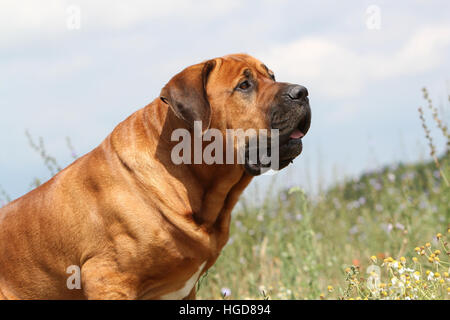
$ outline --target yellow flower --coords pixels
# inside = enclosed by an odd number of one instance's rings
[[[436,256],[440,254],[442,252],[439,250],[435,250],[434,253]]]
[[[420,247],[416,247],[414,250],[417,252],[419,252],[421,250]]]
[[[426,273],[426,275],[429,275],[431,273],[430,270],[427,270]]]
[[[327,288],[328,291],[331,292],[334,290],[333,286],[329,285]]]
[[[321,300],[325,299],[325,295],[323,293],[321,294],[320,295],[320,299],[323,299]]]
[[[431,247],[431,245],[428,241],[425,245],[427,247]]]
[[[413,262],[417,263],[418,261],[419,260],[415,257],[412,258]]]
[[[444,284],[445,282],[445,280],[441,279],[439,281],[440,284]]]
[[[444,272],[444,276],[445,278],[449,278],[449,273],[448,272]]]
[[[371,256],[370,258],[375,264],[377,261],[377,257],[375,256]]]
[[[346,273],[350,273],[351,270],[348,266],[345,270]]]
[[[437,272],[433,275],[437,278],[439,278],[441,276],[440,273]]]
[[[404,263],[402,264],[406,263],[406,258],[405,257],[401,257],[400,259],[401,263]]]
[[[443,234],[439,233],[436,235],[437,239],[439,239],[443,236],[441,235]]]
[[[433,258],[431,257],[429,257],[428,260],[431,264],[433,262]]]

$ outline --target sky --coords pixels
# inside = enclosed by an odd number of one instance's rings
[[[285,1],[281,0],[243,1],[80,1],[0,0],[0,185],[13,200],[29,191],[34,177],[45,181],[51,177],[39,156],[30,146],[25,133],[27,129],[36,140],[42,136],[48,152],[64,167],[73,160],[65,139],[69,136],[77,154],[82,155],[93,149],[126,117],[155,99],[166,82],[185,67],[213,57],[242,52],[252,55],[271,67],[279,81],[302,84],[308,88],[313,117],[311,128],[304,140],[303,153],[291,166],[275,175],[255,178],[250,189],[267,188],[275,178],[277,187],[300,186],[308,191],[341,179],[397,162],[411,162],[429,158],[427,146],[416,108],[426,105],[420,88],[426,86],[444,121],[450,120],[448,97],[450,90],[450,1],[444,1]],[[437,148],[442,152],[445,142],[428,115],[427,118]]]

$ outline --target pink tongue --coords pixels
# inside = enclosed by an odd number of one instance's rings
[[[295,129],[290,136],[290,138],[294,139],[298,139],[303,137],[304,135],[300,130],[296,129]]]

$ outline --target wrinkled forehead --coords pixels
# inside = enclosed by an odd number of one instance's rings
[[[232,83],[237,79],[249,74],[255,78],[263,77],[267,78],[271,78],[271,72],[265,64],[257,59],[248,55],[244,54],[232,54],[234,55],[229,55],[216,59],[218,74],[219,79],[223,81]]]

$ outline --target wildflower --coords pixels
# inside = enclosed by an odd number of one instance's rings
[[[445,278],[449,278],[449,273],[448,272],[444,272],[444,276]]]
[[[420,278],[420,274],[421,275],[419,271],[417,271],[413,273],[413,277],[417,282]]]
[[[395,286],[403,287],[404,285],[403,281],[402,280],[404,279],[400,279],[394,276],[391,280],[392,285]]]
[[[400,223],[396,223],[395,226],[396,228],[400,230],[404,230],[405,228],[405,226],[404,225]]]
[[[358,200],[358,201],[360,205],[364,205],[366,202],[366,198],[364,197],[360,197]]]
[[[375,256],[371,256],[371,258],[369,258],[373,261],[372,262],[376,263],[377,261],[377,257]]]
[[[329,285],[327,288],[328,292],[333,292],[334,289],[333,286]]]
[[[441,251],[439,250],[435,250],[434,254],[437,256],[437,255],[441,254]]]
[[[389,181],[392,182],[396,181],[395,180],[395,175],[393,173],[389,173],[387,176]]]
[[[428,241],[425,245],[427,247],[431,247],[431,245]]]
[[[387,233],[390,233],[392,231],[393,227],[393,226],[390,222],[385,228]]]
[[[324,300],[325,298],[325,296],[322,292],[320,295],[320,299]]]
[[[221,293],[224,298],[227,297],[229,297],[231,294],[231,289],[225,287],[221,289]]]
[[[400,260],[401,263],[404,264],[406,263],[406,258],[405,257],[401,257]]]
[[[412,259],[414,263],[417,263],[418,261],[417,257],[413,257]]]
[[[430,281],[434,280],[434,273],[432,272],[427,271],[427,276],[428,274],[427,280]]]
[[[346,273],[350,273],[351,271],[352,270],[348,267],[344,270]]]
[[[441,276],[440,273],[437,272],[433,275],[437,278],[439,278]]]
[[[352,235],[358,233],[358,227],[359,226],[355,225],[351,227],[349,231],[349,234]]]
[[[439,232],[436,236],[436,237],[438,240],[442,238],[442,234],[440,233]]]
[[[391,263],[391,267],[395,268],[393,269],[398,269],[399,267],[399,263],[395,260]]]

